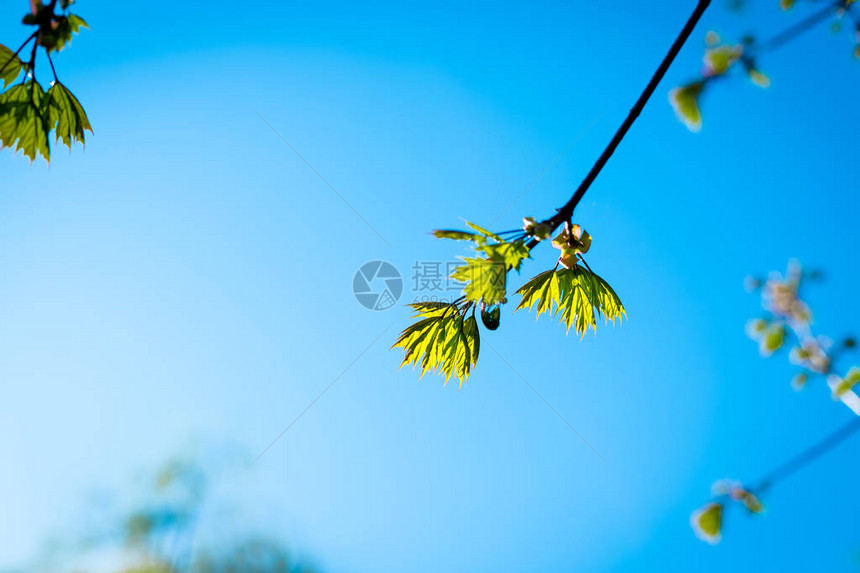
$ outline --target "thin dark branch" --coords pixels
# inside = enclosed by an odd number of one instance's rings
[[[570,199],[555,215],[542,222],[550,225],[553,232],[563,222],[570,219],[575,208],[590,187],[636,120],[699,21],[701,17],[710,4],[710,0],[699,0],[696,7],[636,102],[619,128],[603,152]],[[532,248],[539,243],[534,239],[528,243],[528,247]]]
[[[823,439],[767,474],[752,491],[761,492],[767,489],[775,483],[782,480],[801,469],[838,445],[860,429],[860,417],[857,417]]]
[[[60,83],[58,78],[57,75],[56,70],[51,57],[50,53],[51,52],[46,50],[46,54],[48,61],[50,65],[53,76],[56,83]]]
[[[761,43],[754,45],[752,49],[757,54],[775,50],[792,41],[806,32],[812,29],[820,23],[828,18],[833,14],[834,10],[844,6],[844,2],[840,0],[835,1],[837,2],[831,3],[769,39]]]
[[[29,62],[27,64],[29,70],[32,75],[35,81],[35,73],[36,55],[39,43],[37,38],[33,45]]]
[[[581,254],[578,254],[578,259],[584,264],[587,269],[592,275],[597,275],[594,272],[582,256]]]
[[[15,59],[27,44],[37,36],[38,31],[31,34],[19,47],[14,54],[12,58],[11,58],[5,63],[0,68],[0,75],[4,71],[9,64]]]

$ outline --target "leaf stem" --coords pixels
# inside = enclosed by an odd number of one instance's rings
[[[38,35],[38,31],[31,34],[19,47],[14,54],[12,58],[11,58],[5,63],[0,68],[0,75],[7,67],[19,54],[28,43]]]
[[[61,83],[58,78],[57,75],[52,59],[50,55],[50,52],[46,50],[46,55],[51,68],[52,73],[55,81],[55,83]]]
[[[584,257],[583,258],[581,254],[579,255],[578,256],[579,260],[583,263],[589,272],[593,275],[595,274],[588,264],[585,260]]]
[[[570,219],[574,210],[584,195],[590,187],[636,120],[699,21],[701,17],[710,4],[710,0],[699,0],[694,10],[655,72],[623,122],[605,149],[567,203],[553,216],[542,222],[549,225],[553,231],[563,222]],[[537,245],[538,241],[533,239],[527,245],[530,249]]]
[[[38,47],[39,42],[37,38],[33,45],[29,62],[27,64],[29,71],[32,75],[32,78],[35,82],[35,74],[36,54]]]

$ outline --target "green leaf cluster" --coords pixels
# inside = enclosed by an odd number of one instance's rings
[[[38,26],[38,43],[45,48],[48,52],[61,50],[70,43],[74,35],[78,33],[81,28],[89,28],[87,22],[79,16],[71,13],[54,13],[54,4],[43,5],[41,1],[32,1],[31,6],[31,12],[23,16],[22,23],[26,25]],[[64,11],[68,8],[71,2],[63,1],[61,7]]]
[[[754,47],[755,39],[751,36],[747,36],[738,44],[723,43],[717,33],[710,31],[706,36],[706,47],[703,58],[704,67],[700,78],[671,90],[669,94],[669,99],[678,119],[692,132],[700,132],[702,125],[701,96],[706,86],[719,77],[727,76],[740,65],[752,83],[762,88],[768,88],[771,82],[770,78],[758,69],[754,52],[750,47]]]
[[[55,82],[46,93],[36,79],[30,79],[7,90],[0,94],[0,142],[5,148],[14,146],[33,162],[38,154],[50,162],[50,133],[54,131],[55,141],[60,141],[69,147],[76,141],[85,143],[85,131],[93,131],[85,112],[77,98],[61,82]]]
[[[401,365],[421,366],[422,375],[429,371],[444,374],[446,384],[452,376],[457,376],[462,386],[477,361],[480,344],[480,336],[475,314],[480,307],[482,322],[487,329],[494,330],[499,327],[500,305],[506,302],[506,276],[511,269],[519,270],[529,254],[526,237],[549,238],[549,229],[536,230],[537,224],[529,226],[533,221],[527,218],[524,231],[509,241],[472,223],[467,223],[471,230],[436,230],[435,237],[470,242],[480,256],[463,259],[465,264],[457,268],[450,277],[465,284],[463,297],[452,303],[433,302],[409,304],[415,310],[414,323],[403,331],[393,347],[401,347],[406,351]],[[538,316],[545,312],[559,316],[569,331],[572,326],[583,337],[590,326],[595,332],[598,318],[603,317],[607,322],[626,317],[624,308],[618,296],[606,282],[587,267],[576,263],[577,257],[588,250],[592,238],[579,227],[568,225],[564,233],[555,239],[554,246],[569,254],[570,268],[546,271],[535,277],[517,291],[523,298],[518,308],[538,308]]]
[[[509,269],[519,270],[523,260],[529,257],[529,250],[524,240],[507,241],[500,236],[472,223],[466,222],[475,232],[456,230],[434,230],[435,237],[472,242],[474,249],[483,256],[471,258],[462,258],[465,264],[458,267],[451,275],[452,279],[465,283],[464,292],[467,301],[484,304],[489,306],[506,303],[506,277]]]
[[[463,258],[465,264],[457,267],[451,275],[452,279],[465,283],[464,292],[467,300],[474,302],[483,302],[489,305],[501,304],[506,302],[506,281],[508,268],[504,261],[494,259],[476,258]]]
[[[422,375],[428,372],[434,372],[444,375],[446,384],[453,375],[460,379],[460,387],[464,383],[477,361],[480,349],[480,335],[475,317],[473,303],[458,303],[426,302],[409,304],[415,311],[413,318],[418,320],[404,330],[392,348],[401,347],[406,351],[401,365],[420,366]],[[471,308],[472,314],[466,317]]]
[[[701,508],[693,512],[691,519],[691,525],[698,538],[714,545],[720,541],[724,510],[727,504],[737,504],[743,507],[749,514],[761,514],[764,510],[764,506],[757,495],[737,481],[729,480],[720,480],[714,484],[713,490],[717,500],[709,502]]]
[[[12,147],[34,161],[39,154],[49,162],[51,149],[50,134],[54,131],[54,139],[70,148],[74,142],[85,143],[85,131],[92,131],[92,127],[80,102],[68,88],[57,79],[50,53],[63,49],[80,29],[89,26],[81,17],[71,13],[55,13],[56,1],[45,4],[39,0],[30,0],[31,11],[22,19],[24,24],[36,26],[37,30],[14,52],[4,45],[0,45],[0,108],[0,147]],[[46,92],[35,76],[35,56],[39,47],[45,50],[54,73],[54,81]],[[32,59],[25,64],[17,55],[32,41]],[[58,5],[63,12],[72,4],[72,0],[61,0]],[[20,84],[10,87],[23,72],[28,73]]]
[[[546,271],[533,278],[516,292],[523,297],[516,310],[523,308],[530,310],[536,309],[538,317],[542,314],[558,315],[569,331],[572,326],[582,338],[590,326],[596,333],[597,319],[603,317],[606,322],[626,317],[626,312],[619,297],[606,281],[588,269],[575,264],[572,268]]]

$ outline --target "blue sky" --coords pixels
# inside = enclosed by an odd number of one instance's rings
[[[414,261],[448,261],[466,253],[457,244],[431,239],[429,229],[462,226],[461,218],[489,225],[574,139],[572,148],[494,224],[497,229],[515,228],[523,216],[544,217],[566,200],[615,130],[691,10],[693,3],[372,3],[181,4],[80,2],[77,9],[93,26],[55,59],[60,77],[83,101],[95,130],[85,149],[58,150],[50,167],[2,151],[0,161],[0,453],[0,569],[28,562],[48,536],[69,534],[93,490],[124,488],[133,476],[196,442],[237,444],[256,456],[341,373],[335,385],[254,465],[222,478],[250,527],[275,532],[325,571],[690,571],[857,570],[860,547],[856,505],[844,489],[860,468],[852,441],[772,490],[760,519],[731,514],[723,544],[712,548],[693,538],[687,520],[719,477],[753,480],[851,418],[819,385],[797,395],[788,386],[793,370],[782,358],[762,360],[742,329],[760,306],[741,286],[745,275],[783,268],[791,256],[826,272],[828,281],[807,291],[819,331],[836,338],[857,330],[857,181],[852,139],[859,121],[860,63],[851,59],[852,40],[822,28],[759,62],[774,84],[766,92],[740,80],[719,86],[706,96],[704,130],[693,136],[675,121],[666,93],[699,70],[703,35],[711,28],[732,39],[753,28],[773,33],[797,19],[762,1],[738,16],[716,2],[622,145],[574,216],[595,238],[587,260],[622,296],[630,321],[579,341],[556,323],[503,309],[501,329],[484,335],[481,361],[464,388],[398,368],[400,354],[387,349],[408,321],[408,308],[371,313],[355,302],[351,290],[354,271],[368,260],[388,260],[400,269],[409,287]],[[0,2],[0,40],[14,47],[27,33],[17,22],[25,3]],[[513,285],[555,264],[551,249],[542,245]],[[351,209],[260,119],[261,115],[349,202]],[[606,459],[605,463],[523,382],[524,378]]]

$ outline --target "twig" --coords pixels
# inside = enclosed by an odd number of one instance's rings
[[[831,16],[834,10],[844,6],[843,0],[837,0],[836,2],[829,4],[820,10],[814,13],[766,41],[753,46],[753,51],[757,53],[771,51],[779,48],[800,36]]]
[[[860,429],[860,417],[857,417],[820,441],[772,471],[759,481],[759,485],[750,491],[761,492],[767,489],[777,482],[796,472],[822,455],[838,445]]]
[[[710,4],[710,0],[699,0],[696,7],[636,102],[619,128],[605,149],[570,199],[553,217],[546,219],[542,223],[550,225],[552,233],[562,222],[570,219],[575,208],[590,187],[636,120],[699,21],[701,17]],[[526,245],[531,249],[538,244],[539,240],[533,239]]]
[[[38,35],[38,30],[32,33],[19,47],[10,59],[0,67],[0,75],[7,67],[19,54],[28,43]]]
[[[57,75],[52,59],[50,55],[50,52],[46,50],[46,55],[50,65],[51,69],[55,82],[56,83],[61,83],[58,78]]]

